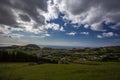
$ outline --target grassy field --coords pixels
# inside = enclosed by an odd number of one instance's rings
[[[0,80],[120,80],[120,63],[118,62],[84,62],[86,63],[78,64],[42,64],[31,66],[27,64],[29,63],[0,63]]]

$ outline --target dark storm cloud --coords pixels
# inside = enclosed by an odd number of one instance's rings
[[[42,21],[41,19],[40,21],[38,15],[41,16],[43,15],[39,15],[36,9],[37,8],[39,8],[44,11],[47,11],[47,2],[46,1],[48,0],[19,0],[21,1],[17,0],[13,0],[12,5],[14,7],[23,11],[24,12],[25,12],[31,16],[32,18],[33,19],[37,22],[43,24],[45,23],[43,21],[45,20]],[[43,19],[45,18],[40,18]]]
[[[119,19],[120,15],[120,0],[75,0],[75,1],[71,3],[70,1],[71,4],[70,5],[68,1],[68,4],[67,2],[68,8],[72,14],[73,12],[74,15],[78,14],[77,15],[85,12],[90,10],[90,9],[94,7],[95,8],[101,7],[101,11],[106,14],[103,15],[106,15],[107,13],[107,17],[110,18],[115,21],[120,22],[120,17]],[[108,14],[109,12],[109,16]],[[74,3],[76,4],[73,4]]]
[[[1,4],[1,1],[0,3],[0,24],[4,24],[9,25],[15,24],[16,22],[14,18],[14,15],[13,15],[11,10],[10,10],[9,6]]]
[[[66,2],[67,7],[69,11],[70,11],[74,14],[80,14],[80,13],[88,11],[90,8],[95,7],[102,7],[102,9],[109,12],[114,11],[112,12],[116,11],[120,11],[120,0],[76,0],[72,1],[70,0]]]
[[[120,0],[99,0],[99,2],[100,2],[102,7],[107,11],[114,11],[112,12],[120,11]]]
[[[30,22],[30,18],[26,15],[21,15],[23,14],[19,15],[20,17],[23,21],[27,21]]]
[[[92,6],[96,5],[94,1],[95,0],[77,0],[73,1],[68,1],[68,3],[66,3],[67,5],[68,10],[72,13],[76,15],[77,14],[81,14],[79,13],[85,12],[91,8],[91,6]]]
[[[41,15],[39,15],[36,9],[38,8],[44,11],[47,11],[47,0],[0,0],[0,24],[8,25],[12,25],[16,24],[16,20],[15,16],[14,16],[12,11],[10,10],[12,9],[16,9],[24,12],[25,13],[26,13],[34,20],[38,23],[43,24],[44,24],[44,19],[43,17],[41,21],[40,19],[39,21],[40,17],[38,17],[38,15],[44,17]],[[26,15],[20,15],[21,19],[24,21],[30,21],[30,18]]]

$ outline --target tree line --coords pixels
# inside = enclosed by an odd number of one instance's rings
[[[35,55],[28,54],[21,51],[13,51],[10,53],[9,51],[5,50],[0,50],[0,62],[31,62],[44,63],[57,63],[57,61],[55,60],[47,59],[40,57],[38,57]]]
[[[21,51],[14,51],[11,53],[9,53],[9,52],[5,50],[1,50],[0,53],[0,61],[3,62],[24,62],[37,61],[39,59],[34,55],[30,55],[25,53]]]

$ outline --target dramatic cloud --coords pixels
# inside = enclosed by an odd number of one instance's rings
[[[118,0],[110,0],[109,2],[106,0],[73,0],[75,1],[67,0],[1,0],[0,5],[0,27],[1,25],[5,26],[9,26],[9,30],[12,28],[16,28],[30,32],[36,33],[40,33],[44,31],[44,30],[41,29],[42,26],[46,26],[49,24],[45,22],[50,20],[58,18],[59,13],[61,13],[65,14],[63,19],[65,19],[71,21],[74,23],[82,24],[86,25],[85,28],[89,28],[89,26],[91,26],[90,28],[91,30],[100,31],[105,31],[104,26],[103,28],[102,22],[114,22],[118,24],[111,26],[110,27],[110,28],[115,29],[119,29],[119,24],[120,20],[119,15],[120,17],[120,4],[119,6],[120,1]],[[58,30],[64,31],[62,27]],[[54,27],[53,26],[53,30],[59,29]]]
[[[8,38],[10,39],[17,38],[19,39],[24,36],[29,35],[28,37],[32,39],[34,39],[30,37],[34,37],[38,38],[36,39],[35,40],[47,37],[52,38],[55,36],[55,38],[57,34],[53,35],[50,31],[54,32],[52,33],[57,33],[61,34],[60,39],[60,40],[63,39],[63,35],[71,35],[78,38],[76,38],[74,39],[79,39],[78,35],[75,34],[79,34],[86,35],[90,36],[90,38],[94,38],[88,33],[94,34],[99,38],[111,38],[109,37],[115,38],[119,35],[120,25],[120,0],[73,0],[1,0],[0,3],[0,37],[2,37],[0,41],[3,42],[1,41],[5,42],[4,41],[7,36],[6,43],[7,41],[9,42]],[[101,35],[96,35],[99,33]],[[81,36],[80,39],[82,39]],[[72,31],[74,32],[69,32]],[[67,39],[69,38],[64,38]]]
[[[119,6],[120,1],[118,0],[109,0],[111,1],[105,0],[73,0],[75,1],[67,0],[54,0],[54,2],[58,7],[60,12],[64,13],[65,14],[64,19],[67,19],[72,21],[72,23],[85,24],[90,25],[92,30],[103,31],[102,28],[103,28],[102,23],[102,22],[106,22],[111,21],[116,23],[120,22],[120,17],[119,19],[120,13],[120,4]]]
[[[3,34],[7,34],[13,31],[24,31],[31,32],[37,34],[42,34],[46,33],[48,29],[63,31],[64,31],[64,28],[59,26],[58,24],[52,23],[46,23],[46,21],[52,19],[57,18],[58,14],[57,8],[56,6],[52,4],[51,0],[1,0],[0,5],[0,33]]]
[[[39,29],[39,27],[45,24],[45,19],[43,15],[40,15],[38,11],[36,10],[39,9],[42,11],[47,12],[47,0],[1,0],[0,3],[0,26],[1,28],[2,26],[2,30],[0,27],[0,31],[1,33],[5,33],[9,31],[10,32],[12,30],[23,30],[35,33],[37,33],[42,32]],[[16,29],[13,29],[14,28]]]
[[[37,8],[38,8],[44,11],[47,11],[47,0],[1,0],[0,5],[0,20],[1,24],[11,25],[15,25],[16,24],[16,20],[14,15],[12,11],[12,9],[18,10],[29,15],[31,18],[37,22],[44,23],[40,21],[39,18],[38,13],[36,9]],[[22,20],[27,21],[25,20],[29,21],[29,17],[26,15],[22,14],[21,16],[21,14],[18,16],[22,18]]]

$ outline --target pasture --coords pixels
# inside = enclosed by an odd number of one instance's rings
[[[0,63],[0,80],[120,80],[120,62],[83,62],[85,63],[77,64],[47,64],[31,65],[27,65],[30,63]]]

